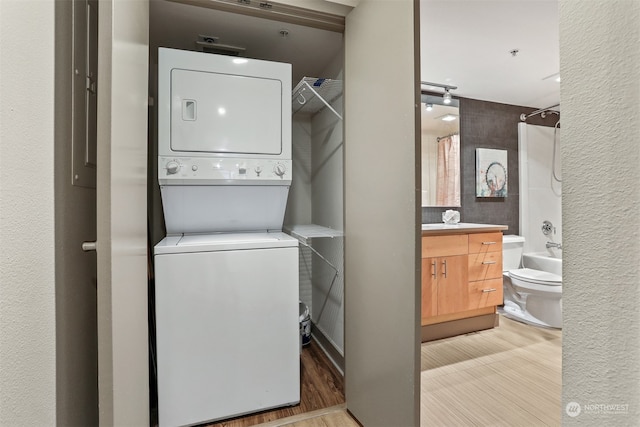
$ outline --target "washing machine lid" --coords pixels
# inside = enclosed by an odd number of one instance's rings
[[[298,240],[282,232],[269,232],[267,233],[226,233],[204,234],[192,234],[173,236],[168,236],[156,245],[154,251],[154,255],[168,254],[223,251],[296,247],[298,246]]]
[[[551,286],[560,286],[562,283],[562,277],[558,275],[549,272],[531,269],[527,268],[511,270],[509,272],[510,277],[529,283],[540,284]]]

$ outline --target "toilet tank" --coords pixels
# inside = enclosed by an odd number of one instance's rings
[[[521,236],[515,235],[503,235],[503,271],[507,271],[520,268],[525,239]]]

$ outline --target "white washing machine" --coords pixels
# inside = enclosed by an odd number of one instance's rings
[[[214,235],[196,235],[164,239],[155,249],[156,292],[159,419],[161,425],[189,425],[299,402],[300,378],[298,328],[298,241],[283,233],[226,233]]]
[[[154,249],[158,417],[159,426],[195,425],[277,407],[297,404],[300,398],[298,303],[298,241],[281,232],[291,178],[291,143],[290,118],[291,67],[286,64],[167,49],[159,49],[159,122],[158,171],[167,235]]]

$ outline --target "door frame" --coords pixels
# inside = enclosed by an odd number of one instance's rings
[[[99,424],[104,426],[121,425],[149,425],[149,387],[147,289],[147,153],[148,77],[148,0],[105,0],[99,2],[98,108],[97,173],[97,231],[98,365]]]

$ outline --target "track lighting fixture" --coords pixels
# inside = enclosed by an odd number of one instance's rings
[[[449,91],[449,88],[444,88],[445,91],[443,95],[443,100],[444,104],[450,104],[451,102],[452,97]]]
[[[421,81],[421,84],[428,86],[427,90],[432,90],[438,88],[444,89],[443,98],[443,104],[447,105],[451,104],[452,100],[452,96],[449,90],[453,90],[457,89],[457,86],[446,85],[437,83],[433,83],[424,81]]]

